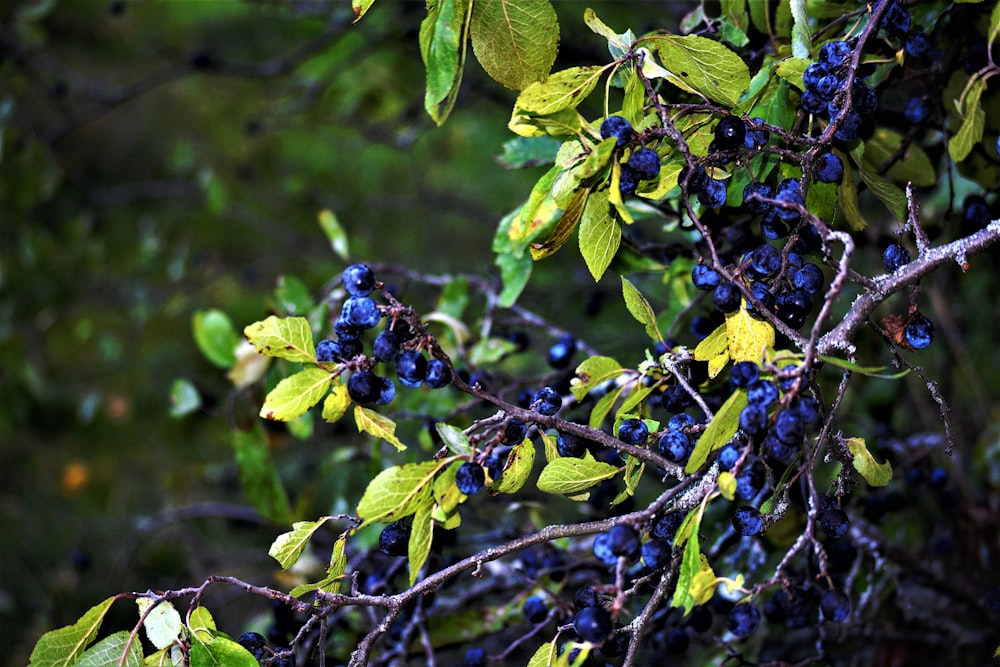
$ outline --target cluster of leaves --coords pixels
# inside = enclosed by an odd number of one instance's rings
[[[927,2],[910,13],[894,0],[854,9],[823,3],[724,2],[720,18],[695,10],[688,22],[699,34],[616,32],[588,9],[583,22],[608,44],[611,62],[551,72],[559,31],[547,0],[438,0],[420,27],[420,47],[428,72],[425,108],[440,124],[455,104],[469,41],[481,64],[498,82],[519,91],[508,126],[517,136],[503,156],[510,166],[550,164],[523,205],[501,220],[493,244],[503,287],[473,278],[454,280],[399,272],[437,288],[435,306],[423,317],[383,286],[381,311],[420,333],[421,345],[447,364],[454,380],[450,393],[404,392],[390,408],[434,419],[419,447],[406,447],[389,412],[353,403],[344,378],[363,362],[318,360],[313,334],[331,331],[330,312],[345,294],[332,286],[318,305],[298,291],[297,316],[272,316],[244,328],[244,345],[223,313],[206,313],[195,322],[197,343],[243,388],[267,383],[261,418],[284,422],[303,438],[313,433],[312,408],[329,424],[352,414],[357,429],[393,446],[391,462],[374,474],[350,515],[301,520],[274,541],[269,553],[286,571],[295,567],[325,526],[341,522],[322,579],[297,584],[287,594],[219,578],[192,590],[139,594],[140,620],[133,632],[117,633],[89,647],[113,597],[71,626],[43,636],[31,664],[140,664],[139,627],[157,649],[147,663],[256,664],[251,653],[218,629],[200,601],[207,585],[225,582],[285,603],[303,617],[292,649],[316,645],[323,665],[327,633],[339,621],[356,640],[350,664],[368,664],[384,635],[393,641],[382,657],[453,650],[456,643],[499,637],[497,660],[527,659],[528,666],[586,664],[596,656],[638,664],[646,634],[680,652],[692,636],[707,655],[806,661],[834,659],[858,645],[837,644],[834,623],[857,629],[895,618],[890,595],[930,598],[931,615],[948,609],[968,619],[995,603],[958,586],[941,602],[899,574],[914,564],[877,526],[894,508],[887,494],[867,491],[899,482],[895,469],[863,436],[839,431],[848,385],[858,375],[896,380],[917,367],[909,327],[919,320],[920,280],[946,263],[961,264],[1000,238],[1000,223],[948,231],[953,238],[933,244],[917,210],[915,187],[932,195],[940,173],[957,167],[987,189],[994,181],[978,163],[987,152],[986,83],[997,69],[990,54],[1000,23],[1000,9]],[[491,328],[502,312],[550,334],[556,329],[517,304],[535,263],[558,253],[574,235],[592,279],[617,271],[625,306],[649,337],[649,347],[628,365],[593,350],[567,374],[567,355],[549,353],[552,376],[504,369],[519,346]],[[488,468],[487,495],[532,501],[547,494],[567,498],[590,510],[586,520],[555,525],[537,508],[511,525],[516,534],[477,544],[472,555],[447,549],[481,501],[455,478],[467,462]],[[856,135],[839,132],[857,98],[919,75],[935,82],[937,124],[900,131],[887,92]],[[294,515],[261,437],[243,434],[236,452],[248,496],[262,514],[289,523]],[[827,115],[802,110],[806,72],[829,43],[850,45]],[[434,625],[428,596],[469,570],[479,573],[498,561],[485,609],[472,592],[454,594],[459,612]],[[949,49],[951,62],[973,49],[968,23],[981,27],[987,62],[967,73],[909,54],[906,39],[919,30]],[[365,530],[374,524],[405,525],[407,583],[392,595],[395,549],[374,550]],[[882,270],[864,262],[873,233],[913,240],[917,256]],[[805,256],[813,256],[829,287],[811,290],[792,318],[783,301]],[[739,294],[735,307],[708,307],[691,272],[707,268]],[[912,486],[929,463],[931,446],[887,438],[907,454],[895,458]],[[511,611],[534,590],[552,601],[553,610],[525,630]],[[986,632],[981,617],[968,632],[942,634],[964,656],[980,656]],[[660,167],[627,188],[623,177],[639,150],[655,150]],[[720,148],[722,118],[740,119],[752,140]],[[859,351],[870,328],[893,364],[873,366]],[[583,629],[581,609],[600,607],[618,628]],[[347,241],[331,213],[320,219],[335,249],[347,259]],[[906,295],[905,314],[871,319],[876,310],[897,293]],[[739,643],[758,630],[761,607],[768,618],[766,648]],[[603,561],[597,542],[619,540],[623,527],[635,534]],[[555,385],[561,402],[543,410],[536,389]],[[566,597],[575,587],[603,600],[571,607]],[[794,184],[781,195],[747,188],[770,180]],[[470,291],[483,301],[477,328],[468,326]],[[821,177],[828,154],[844,165],[840,178]],[[724,201],[705,196],[705,179],[723,183]],[[926,388],[939,406],[947,434],[947,405],[929,379]],[[599,89],[604,112],[589,118],[583,112]],[[778,258],[774,269],[758,267],[760,246]],[[194,596],[183,623],[171,600]],[[604,132],[607,117],[623,118],[628,131]],[[359,607],[384,611],[373,623],[353,613]],[[940,588],[942,576],[922,567],[916,574]],[[894,228],[878,228],[878,205],[895,221]],[[947,480],[934,472],[930,484],[946,498]],[[357,19],[370,10],[372,0],[354,0]],[[691,445],[674,450],[656,436]],[[519,568],[503,566],[508,556],[519,556]],[[569,437],[588,443],[571,453]],[[536,459],[545,462],[531,485]]]

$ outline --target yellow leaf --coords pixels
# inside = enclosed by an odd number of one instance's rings
[[[396,424],[393,420],[372,410],[356,404],[354,414],[357,427],[360,432],[366,432],[376,437],[387,441],[401,451],[407,448],[395,435]]]
[[[746,361],[760,362],[766,350],[773,347],[775,340],[775,331],[771,324],[762,320],[758,320],[751,316],[743,303],[738,311],[727,314],[725,323],[728,342],[729,357],[735,362]]]

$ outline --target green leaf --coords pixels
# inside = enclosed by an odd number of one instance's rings
[[[511,219],[508,229],[509,246],[516,253],[522,252],[529,243],[553,227],[563,213],[551,193],[556,180],[562,172],[562,168],[557,165],[549,169],[534,185],[527,201],[515,217]]]
[[[165,649],[178,641],[184,627],[180,615],[170,601],[162,601],[154,607],[154,600],[143,597],[135,599],[140,617],[146,614],[143,624],[148,640],[158,649]],[[151,611],[147,612],[152,607]]]
[[[392,522],[416,512],[419,506],[430,497],[435,476],[446,464],[437,460],[392,467],[381,472],[369,483],[357,508],[357,515],[364,520],[362,526],[377,522]]]
[[[224,636],[217,635],[209,642],[199,642],[193,645],[190,652],[191,660],[191,667],[255,667],[259,662],[240,644]]]
[[[839,186],[837,192],[840,211],[844,214],[848,227],[853,231],[860,231],[865,229],[868,225],[860,210],[859,205],[857,188],[853,177],[851,173],[845,173]]]
[[[646,332],[649,337],[658,341],[663,339],[658,327],[655,314],[649,303],[637,288],[626,278],[622,275],[621,279],[622,283],[623,295],[627,309],[634,318],[645,326]]]
[[[881,464],[877,463],[870,451],[869,451],[863,438],[855,437],[847,439],[846,443],[853,456],[853,466],[871,486],[886,486],[892,480],[892,465],[887,461]]]
[[[515,102],[515,109],[538,115],[546,115],[567,109],[575,108],[587,98],[599,82],[607,66],[586,66],[584,67],[573,67],[553,73],[544,80],[530,84],[519,94]]]
[[[186,624],[191,634],[196,641],[210,641],[217,629],[215,621],[208,609],[203,606],[198,606],[189,613]]]
[[[324,400],[322,411],[322,418],[329,423],[334,423],[340,420],[346,412],[351,403],[351,400],[345,383],[337,381],[333,383],[329,393]]]
[[[695,35],[679,37],[672,34],[648,38],[645,43],[656,53],[664,69],[671,74],[667,79],[677,87],[731,107],[735,106],[750,83],[749,69],[740,57],[721,43]]]
[[[319,402],[328,391],[333,380],[333,375],[322,368],[310,367],[281,380],[267,395],[259,413],[262,418],[277,421],[289,421],[298,418]]]
[[[739,414],[748,403],[746,390],[735,390],[719,409],[698,440],[685,467],[685,473],[692,474],[699,470],[712,452],[720,448],[732,439],[739,427]]]
[[[615,256],[621,241],[621,229],[619,223],[612,214],[609,205],[607,191],[602,190],[593,193],[588,198],[579,227],[579,243],[582,255],[595,282],[599,281]]]
[[[205,311],[196,311],[192,317],[192,330],[195,341],[199,349],[208,360],[215,365],[222,368],[230,368],[235,364],[236,358],[235,351],[240,342],[239,338],[229,317],[222,310],[212,309]]]
[[[549,72],[555,60],[559,39],[559,28],[555,11],[548,0],[475,0],[472,11],[471,38],[474,53],[485,71],[500,84],[514,90],[522,90],[532,83],[543,79]]]
[[[809,58],[812,50],[811,45],[809,17],[806,0],[790,0],[789,4],[793,18],[792,35],[792,55],[799,58]]]
[[[496,160],[507,169],[516,169],[547,165],[555,162],[557,152],[563,142],[556,138],[548,136],[540,136],[538,137],[519,137],[506,141],[503,145],[503,152]]]
[[[437,422],[435,425],[436,430],[446,445],[452,453],[463,456],[468,456],[472,454],[473,449],[467,435],[460,429],[444,422]]]
[[[411,532],[408,544],[409,578],[410,587],[416,583],[420,571],[426,561],[431,549],[433,530],[433,520],[431,514],[433,504],[428,497],[427,501],[420,505],[414,515],[411,527]]]
[[[360,405],[355,405],[354,417],[359,432],[366,432],[391,444],[399,451],[405,450],[406,446],[395,435],[396,424],[392,419]]]
[[[550,641],[541,645],[532,656],[527,664],[527,667],[550,667],[555,664],[558,653],[554,641]]]
[[[584,13],[584,22],[593,32],[607,39],[610,51],[613,57],[618,58],[629,52],[635,41],[635,37],[630,30],[621,34],[617,33],[601,20],[592,9],[587,8]]]
[[[274,293],[277,308],[289,315],[306,314],[314,307],[312,296],[304,283],[293,275],[281,275],[278,280]]]
[[[620,388],[616,391],[612,391],[600,398],[592,409],[589,417],[588,424],[591,428],[599,429],[616,401],[621,393],[622,389]]]
[[[143,658],[141,641],[132,637],[129,631],[121,631],[112,634],[98,642],[85,651],[77,662],[73,663],[73,667],[143,667]]]
[[[352,7],[354,15],[354,23],[361,19],[370,8],[375,0],[352,0]]]
[[[324,517],[315,521],[301,521],[293,523],[293,530],[282,534],[277,537],[269,548],[268,555],[277,560],[283,570],[287,570],[297,562],[312,536],[331,517]]]
[[[426,68],[425,110],[439,126],[446,120],[454,106],[463,76],[467,47],[469,0],[440,0],[429,7],[428,15],[421,23],[419,38],[421,55]]]
[[[715,581],[715,576],[704,554],[700,553],[700,548],[698,532],[705,505],[703,503],[698,509],[690,513],[686,521],[688,527],[682,560],[678,574],[677,583],[671,602],[672,607],[680,608],[685,616],[696,606],[705,602],[712,597]]]
[[[433,484],[432,491],[438,514],[435,518],[443,523],[448,517],[452,516],[459,505],[468,497],[458,490],[456,483],[457,472],[464,460],[455,460],[436,476]]]
[[[962,105],[956,99],[955,104],[962,118],[962,123],[958,130],[951,138],[948,143],[949,153],[953,161],[957,163],[961,162],[968,156],[975,144],[982,139],[984,128],[985,114],[980,103],[981,96],[986,87],[986,77],[976,77]]]
[[[751,316],[743,303],[738,311],[726,314],[726,322],[727,344],[731,360],[735,362],[746,361],[752,361],[759,364],[766,350],[773,347],[775,340],[775,330],[771,324],[763,320],[759,320]]]
[[[619,363],[613,358],[602,356],[595,356],[587,359],[577,366],[575,373],[576,377],[571,380],[571,391],[578,401],[582,400],[592,389],[624,371]]]
[[[34,647],[29,660],[29,667],[69,667],[83,654],[86,647],[97,635],[104,618],[116,598],[110,597],[92,607],[75,623],[43,634]]]
[[[529,477],[533,467],[536,453],[535,447],[530,439],[526,438],[513,447],[507,458],[505,466],[499,483],[490,494],[504,493],[513,494],[520,490]]]
[[[500,268],[503,287],[498,300],[498,305],[503,308],[509,308],[515,304],[527,283],[530,276],[533,264],[531,256],[526,254],[518,256],[507,253],[497,255],[494,263]]]
[[[907,375],[910,371],[910,369],[894,372],[888,372],[891,366],[863,366],[851,361],[828,355],[819,355],[821,360],[834,366],[863,375],[877,378],[894,380],[899,379]]]
[[[169,413],[172,418],[179,418],[188,415],[198,410],[202,404],[201,396],[196,387],[189,380],[182,378],[176,378],[172,384],[170,394],[170,408]]]
[[[619,471],[618,467],[591,459],[581,459],[570,457],[562,457],[549,462],[543,469],[539,477],[537,486],[542,491],[547,493],[567,495],[576,495],[591,488],[599,483],[616,475]]]
[[[877,174],[862,163],[858,170],[863,180],[872,192],[886,207],[897,220],[905,220],[907,215],[905,195],[901,189],[887,179]]]
[[[935,169],[929,157],[919,145],[911,141],[885,174],[888,178],[902,183],[911,182],[916,186],[923,187],[933,186],[937,181]],[[865,160],[871,164],[873,171],[880,172],[902,145],[904,138],[902,134],[880,125],[874,132],[871,138],[865,142]]]
[[[540,243],[531,243],[529,250],[532,261],[538,261],[554,254],[567,242],[576,228],[582,216],[591,191],[587,187],[575,192],[573,197],[562,212],[555,227],[545,241]]]
[[[282,358],[295,362],[316,362],[312,333],[305,317],[293,317],[281,318],[272,315],[266,319],[246,326],[243,334],[259,353],[269,356]]]
[[[330,209],[322,209],[318,215],[318,221],[321,228],[330,243],[334,253],[342,259],[347,260],[349,256],[349,246],[347,233],[340,224],[336,215]]]
[[[259,514],[277,523],[289,523],[291,519],[291,509],[287,495],[271,458],[270,451],[262,430],[258,428],[248,432],[233,431],[233,445],[236,462],[239,469],[242,490],[247,499]]]

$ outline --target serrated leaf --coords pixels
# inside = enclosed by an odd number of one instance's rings
[[[411,532],[408,544],[409,578],[410,586],[415,585],[421,569],[425,564],[431,548],[433,533],[433,520],[431,514],[433,504],[429,499],[420,505],[414,515],[411,527]]]
[[[912,140],[885,173],[887,177],[901,183],[912,182],[914,186],[925,187],[933,186],[937,181],[934,165],[924,150]],[[873,167],[873,171],[880,172],[893,156],[898,152],[904,141],[903,135],[896,131],[880,125],[865,143],[865,158]]]
[[[871,486],[886,486],[892,480],[892,466],[888,461],[879,464],[869,450],[863,438],[855,437],[847,439],[846,443],[853,456],[853,466]]]
[[[29,667],[69,667],[83,654],[86,647],[97,635],[103,620],[116,597],[109,597],[91,608],[74,624],[44,633],[33,648],[29,661]]]
[[[847,360],[828,355],[819,355],[819,358],[823,361],[837,367],[867,376],[892,380],[899,379],[907,375],[910,371],[910,369],[894,372],[888,372],[891,366],[863,366]]]
[[[340,420],[346,412],[350,405],[351,401],[346,385],[341,382],[334,382],[324,401],[322,411],[322,418],[329,423],[334,423]]]
[[[699,470],[712,452],[720,448],[732,439],[739,427],[739,414],[748,403],[746,391],[741,389],[733,392],[716,413],[698,440],[685,467],[685,473],[692,474]]]
[[[277,560],[283,570],[287,570],[296,563],[316,531],[331,518],[324,517],[315,521],[301,521],[293,523],[293,530],[282,534],[277,537],[269,548],[268,555]]]
[[[328,209],[322,209],[318,215],[318,222],[324,234],[329,242],[334,253],[342,259],[346,260],[349,256],[349,246],[347,233],[341,225],[335,213]]]
[[[495,492],[513,494],[520,490],[529,477],[532,470],[536,454],[535,447],[530,439],[526,438],[513,447],[507,458],[500,482],[495,488]]]
[[[655,314],[650,304],[642,294],[626,277],[621,276],[623,295],[627,309],[636,320],[645,326],[647,335],[654,340],[663,340],[658,327]]]
[[[570,389],[577,400],[581,401],[592,389],[606,381],[624,372],[620,364],[613,358],[604,356],[594,356],[585,360],[578,365],[575,372],[575,377],[571,381]]]
[[[287,495],[271,458],[269,447],[260,428],[247,432],[233,431],[233,444],[235,459],[239,470],[241,485],[244,495],[258,513],[271,520],[280,523],[287,523],[291,521],[291,510]]]
[[[240,338],[227,314],[217,308],[205,311],[196,311],[192,317],[192,330],[195,341],[199,349],[208,360],[215,365],[222,368],[229,368],[233,366],[236,360],[235,350],[240,342]]]
[[[218,635],[210,642],[199,642],[191,647],[190,656],[190,667],[253,667],[259,663],[242,645],[224,636]]]
[[[183,623],[179,614],[170,601],[163,601],[158,604],[147,614],[145,613],[155,604],[151,598],[137,598],[135,601],[138,608],[140,617],[146,614],[143,624],[148,640],[158,649],[164,649],[177,642],[183,629]]]
[[[515,109],[538,115],[546,115],[578,106],[594,90],[607,66],[585,66],[568,68],[551,74],[542,81],[538,81],[529,85],[521,91],[515,102]]]
[[[354,412],[355,421],[359,432],[366,432],[391,444],[398,450],[403,452],[407,447],[395,436],[396,423],[390,418],[375,411],[356,404]]]
[[[740,57],[721,43],[695,35],[680,37],[672,34],[648,38],[645,42],[657,55],[661,65],[672,75],[667,79],[678,87],[731,107],[735,106],[750,83],[749,69]]]
[[[580,221],[590,194],[590,189],[586,188],[577,191],[561,215],[555,227],[545,241],[540,243],[531,243],[529,250],[532,261],[538,261],[554,254],[569,240]]]
[[[746,361],[752,361],[759,364],[765,351],[773,347],[775,340],[775,330],[771,324],[763,320],[759,320],[751,316],[744,302],[737,311],[727,314],[725,322],[727,337],[727,343],[730,359],[735,362]]]
[[[587,490],[598,484],[602,481],[618,474],[619,468],[612,465],[591,459],[581,459],[570,457],[563,457],[549,462],[543,469],[539,477],[537,486],[542,492],[566,495],[575,495]]]
[[[429,461],[392,467],[381,472],[369,483],[357,508],[357,515],[364,520],[362,526],[377,522],[391,522],[417,512],[418,507],[430,496],[435,475],[447,464],[437,461]]]
[[[73,663],[73,667],[141,667],[143,663],[143,658],[141,642],[131,637],[131,633],[127,631],[121,631],[112,634],[98,642],[85,651],[78,661]]]
[[[259,353],[269,356],[282,358],[295,362],[315,362],[315,351],[311,329],[305,317],[290,317],[282,318],[272,315],[265,319],[247,326],[244,330],[244,335]]]
[[[426,72],[425,110],[439,126],[444,123],[454,106],[463,76],[467,47],[469,0],[441,0],[429,6],[428,16],[421,23],[419,37],[420,49]]]
[[[616,254],[621,241],[621,229],[617,220],[612,214],[609,204],[607,191],[602,190],[593,193],[588,197],[579,227],[579,242],[581,253],[590,272],[596,283],[600,280]]]
[[[950,139],[948,143],[949,154],[954,162],[958,163],[963,161],[982,138],[984,129],[985,114],[980,103],[981,96],[986,87],[986,77],[977,77],[968,93],[962,106],[959,110],[962,118],[962,123],[958,130]],[[955,101],[956,107],[959,101]]]
[[[554,641],[550,641],[543,644],[539,647],[529,660],[526,667],[549,667],[554,664],[558,654]]]
[[[310,367],[281,380],[267,395],[260,411],[261,418],[277,421],[288,421],[298,418],[320,401],[329,389],[333,379],[331,373],[319,367]]]
[[[522,90],[532,83],[543,79],[549,72],[555,60],[559,39],[559,28],[555,12],[549,0],[476,0],[473,4],[470,35],[474,53],[485,71],[498,83],[513,90]]]
[[[473,449],[467,435],[460,429],[444,422],[436,422],[435,428],[445,444],[452,453],[463,456],[468,456],[472,454]]]

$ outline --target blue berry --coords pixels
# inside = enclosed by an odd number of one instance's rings
[[[357,297],[364,297],[371,293],[375,286],[376,282],[373,271],[367,266],[363,264],[354,264],[346,268],[343,272],[341,278],[342,284],[349,295]]]
[[[746,433],[750,435],[754,435],[761,432],[766,428],[768,416],[767,408],[761,404],[749,403],[741,412],[739,416],[739,427]]]
[[[904,333],[907,342],[915,349],[923,349],[927,347],[932,343],[934,336],[934,328],[932,323],[925,317],[919,314],[915,314],[905,328]]]
[[[810,295],[814,295],[821,291],[823,287],[824,281],[823,273],[817,265],[810,263],[806,263],[792,273],[792,283],[795,288],[803,291]]]
[[[692,444],[687,434],[677,430],[669,430],[661,436],[658,443],[658,448],[661,454],[670,461],[681,464],[687,461],[692,449]]]
[[[738,639],[744,639],[751,636],[759,629],[761,622],[761,613],[753,603],[743,603],[735,606],[731,611],[727,620],[727,629]]]
[[[613,115],[608,117],[601,123],[600,132],[602,139],[606,139],[612,137],[616,137],[616,144],[619,148],[625,146],[633,137],[634,131],[629,121],[621,116]]]
[[[757,149],[762,148],[768,144],[770,137],[770,132],[762,127],[755,129],[751,128],[748,129],[744,143],[745,147],[749,149]],[[765,122],[763,118],[755,117],[750,119],[752,125],[761,125]]]
[[[804,207],[805,203],[799,191],[799,187],[800,183],[798,179],[789,178],[780,183],[776,192],[774,199],[778,204],[774,210],[776,215],[782,220],[789,222],[797,220],[801,215],[798,207]]]
[[[762,445],[762,453],[765,458],[774,461],[783,462],[788,460],[797,452],[796,448],[779,440],[773,430],[768,432]]]
[[[408,543],[410,535],[410,530],[406,525],[401,522],[396,522],[385,527],[380,534],[378,542],[379,548],[385,555],[393,557],[404,557],[408,555]]]
[[[377,325],[381,319],[382,313],[378,308],[374,300],[368,297],[357,297],[351,296],[344,302],[341,317],[350,325],[364,329],[368,329]]]
[[[764,471],[759,459],[753,456],[748,456],[744,461],[744,465],[740,471],[736,476],[736,495],[745,500],[751,500],[762,490],[765,479]]]
[[[650,537],[659,540],[672,544],[676,536],[677,531],[685,519],[685,512],[677,510],[667,513],[655,521],[650,529]]]
[[[560,395],[551,387],[546,386],[538,390],[535,394],[531,402],[535,407],[534,409],[539,413],[546,416],[552,416],[556,414],[562,405],[562,400]]]
[[[380,377],[371,372],[361,371],[352,374],[347,384],[348,394],[353,401],[362,404],[385,404],[391,401],[395,393],[394,385],[388,379]]]
[[[852,53],[852,48],[846,41],[838,40],[825,43],[821,48],[819,54],[819,61],[832,71],[836,71],[846,69],[849,64]]]
[[[742,454],[741,448],[734,442],[730,441],[720,448],[718,456],[718,462],[721,469],[727,471],[732,469]]]
[[[894,272],[911,261],[911,256],[908,250],[904,247],[897,243],[890,243],[883,252],[882,259],[885,270],[889,273]]]
[[[632,153],[628,160],[627,165],[640,180],[650,180],[654,179],[659,175],[660,169],[660,158],[658,154],[655,150],[643,147]]]
[[[635,194],[637,189],[640,178],[628,165],[621,165],[619,176],[619,190],[622,196]]]
[[[657,539],[650,539],[641,546],[641,558],[644,564],[652,570],[657,570],[664,569],[670,562],[672,555],[672,545],[668,542]]]
[[[773,191],[770,185],[755,181],[750,183],[744,188],[743,197],[743,202],[752,213],[764,213],[772,209],[773,205],[770,203],[756,198],[771,199],[773,196]]]
[[[681,413],[692,404],[693,400],[687,390],[680,384],[668,386],[661,396],[661,405],[667,410],[674,413]]]
[[[425,382],[427,386],[433,389],[438,389],[446,386],[451,383],[452,379],[451,370],[445,362],[439,359],[432,359],[427,363]]]
[[[579,610],[573,620],[574,631],[585,641],[597,644],[603,643],[614,629],[613,621],[609,613],[599,606],[591,606]]]
[[[259,660],[265,655],[266,640],[264,636],[254,632],[249,632],[241,635],[238,640],[239,644]]]
[[[775,313],[781,320],[794,329],[799,329],[804,324],[807,317],[812,308],[812,302],[809,294],[802,290],[794,289],[779,295],[775,305]]]
[[[813,88],[809,88],[802,93],[800,100],[800,105],[804,111],[810,114],[817,115],[825,113],[828,108],[828,100],[819,94],[819,92]]]
[[[823,77],[827,76],[831,73],[824,64],[820,62],[815,62],[808,65],[803,73],[803,82],[806,88],[815,90],[819,82]]]
[[[753,536],[760,535],[763,530],[763,518],[759,510],[751,506],[742,506],[735,511],[731,520],[732,524],[738,533],[743,536]]]
[[[996,152],[999,158],[1000,156],[1000,136],[998,136],[995,147]]]
[[[693,285],[698,289],[704,291],[710,291],[715,289],[721,282],[721,276],[715,269],[703,264],[699,264],[692,268],[691,276]]]
[[[509,445],[513,445],[521,443],[524,439],[526,435],[526,425],[519,420],[511,419],[505,424],[503,434],[501,438],[502,444]]]
[[[504,460],[497,453],[493,453],[485,459],[484,464],[488,476],[490,480],[491,485],[496,485],[501,479],[504,467]]]
[[[328,339],[323,339],[316,346],[316,358],[318,362],[333,362],[339,355],[339,347],[336,342]]]
[[[849,109],[840,113],[839,120],[840,124],[834,134],[835,138],[845,142],[850,142],[854,140],[858,137],[861,126],[861,117],[854,109]]]
[[[593,545],[593,554],[599,561],[609,566],[614,566],[617,562],[617,557],[611,549],[609,533],[605,532],[597,535],[594,540]]]
[[[639,555],[640,549],[640,543],[639,538],[635,531],[629,526],[622,524],[614,525],[608,532],[608,545],[615,556],[622,557],[633,560]]]
[[[485,484],[485,472],[482,466],[472,461],[468,461],[460,465],[456,473],[456,483],[458,488],[463,494],[470,495],[476,494],[484,488]]]
[[[839,182],[843,175],[844,169],[843,164],[839,157],[832,153],[825,153],[817,159],[815,175],[818,181],[825,183],[832,183]]]
[[[733,364],[730,373],[730,380],[734,387],[741,388],[745,388],[754,382],[759,379],[760,371],[759,365],[751,361],[741,361]]]
[[[903,37],[909,32],[911,25],[911,16],[905,9],[900,6],[897,0],[882,0],[890,3],[888,8],[883,15],[883,27],[890,36],[899,37]]]
[[[775,434],[782,443],[789,445],[796,445],[800,444],[805,433],[804,425],[801,418],[797,412],[787,409],[780,412],[776,419],[774,429]]]
[[[927,101],[922,98],[914,97],[909,100],[904,108],[904,116],[907,121],[914,125],[920,125],[928,118],[930,109]]]
[[[820,412],[819,402],[814,398],[810,396],[801,396],[791,405],[798,413],[803,422],[807,426],[812,426],[819,420]]]
[[[705,182],[702,190],[698,193],[699,201],[708,208],[714,209],[719,208],[725,204],[727,196],[726,187],[726,182],[709,178]]]
[[[547,360],[550,366],[555,369],[563,369],[567,367],[576,351],[577,344],[575,339],[571,334],[566,334],[559,338],[557,342],[550,347],[547,354]]]
[[[462,667],[486,667],[487,664],[485,652],[480,648],[471,648],[466,651]]]
[[[759,380],[748,385],[748,403],[761,405],[765,407],[769,406],[779,398],[779,389],[774,383],[768,380]]]
[[[648,437],[649,432],[646,424],[641,419],[630,418],[624,420],[620,425],[618,431],[618,438],[628,444],[636,446],[642,445]]]
[[[739,309],[742,298],[742,294],[733,282],[721,282],[715,289],[713,293],[713,304],[717,310],[723,313],[729,313],[734,312]]]
[[[380,361],[387,362],[394,362],[400,353],[400,341],[397,336],[392,330],[386,329],[379,333],[374,342],[372,350],[374,357]]]
[[[824,619],[834,622],[839,623],[843,622],[849,618],[851,611],[851,603],[850,599],[844,592],[834,589],[829,589],[822,594],[820,601],[820,606]]]
[[[828,74],[820,79],[815,86],[814,91],[819,98],[827,102],[831,101],[834,97],[839,89],[844,86],[844,80],[833,74]]]
[[[839,508],[830,508],[820,512],[818,518],[822,529],[825,535],[831,539],[838,539],[846,535],[849,528],[849,518],[845,511]]]
[[[681,430],[687,427],[695,425],[697,423],[694,417],[687,413],[681,412],[673,416],[668,420],[667,425],[668,430]]]
[[[547,606],[542,598],[538,596],[531,596],[525,600],[522,607],[522,611],[529,622],[533,624],[538,624],[545,620],[548,615],[548,610]]]
[[[400,353],[396,361],[396,368],[397,376],[403,385],[410,388],[416,388],[422,385],[426,378],[427,366],[427,360],[419,351],[413,350],[407,350]]]
[[[966,221],[977,228],[985,227],[990,221],[990,208],[985,198],[980,195],[974,194],[967,196],[963,202],[963,216]]]
[[[931,42],[927,35],[921,31],[917,31],[908,37],[905,44],[905,48],[907,53],[916,58],[921,58],[931,50]]]
[[[560,456],[579,458],[583,456],[586,450],[585,442],[576,436],[568,433],[559,432],[557,436],[557,450]]]
[[[747,128],[745,123],[741,118],[734,116],[724,116],[718,123],[715,128],[714,134],[716,147],[718,150],[727,151],[736,149],[744,145],[747,132]]]
[[[338,342],[342,343],[348,340],[356,340],[361,336],[364,331],[363,327],[352,324],[346,320],[342,313],[334,323],[333,329],[338,338]]]
[[[782,261],[780,251],[772,245],[766,244],[762,244],[753,250],[750,256],[750,267],[758,276],[765,277],[771,276],[775,274],[780,270]]]
[[[759,282],[751,283],[750,291],[756,300],[769,310],[773,310],[775,301],[773,294],[771,294],[767,285]],[[748,299],[746,303],[747,308],[751,315],[758,316],[762,315]]]

